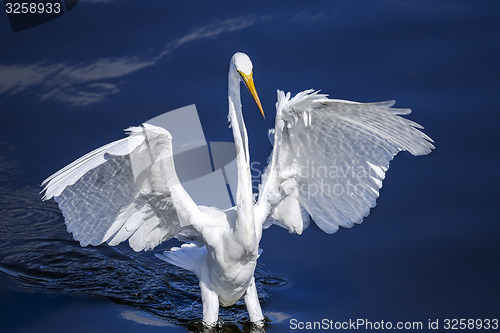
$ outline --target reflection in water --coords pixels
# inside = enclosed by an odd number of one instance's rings
[[[17,188],[13,171],[14,167],[3,158],[0,159],[0,272],[12,277],[19,289],[26,291],[83,296],[93,296],[104,297],[120,304],[128,305],[141,310],[137,312],[124,312],[123,317],[150,325],[185,325],[190,330],[199,330],[202,306],[197,280],[191,273],[156,259],[151,252],[136,253],[126,245],[114,247],[104,246],[83,248],[66,232],[62,215],[54,201],[42,202],[38,189],[31,187]],[[221,331],[253,331],[252,327],[246,325],[247,315],[244,303],[240,301],[235,306],[221,309],[220,317],[225,321]],[[256,281],[261,302],[265,303],[270,297],[270,290],[275,287],[284,287],[290,282],[286,277],[273,275],[258,265],[256,272]]]

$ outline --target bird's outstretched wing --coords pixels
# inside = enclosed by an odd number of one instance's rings
[[[162,128],[145,123],[141,126],[128,128],[129,136],[92,151],[49,177],[43,182],[45,194],[43,199],[55,199],[63,213],[68,230],[81,245],[98,245],[104,242],[116,245],[128,239],[130,245],[135,251],[148,250],[173,237],[197,237],[196,223],[199,219],[200,210],[179,182],[175,170],[172,149],[172,138],[169,132]]]
[[[429,153],[434,147],[430,138],[419,130],[422,126],[400,116],[410,114],[410,109],[393,109],[394,101],[374,103],[361,103],[332,99],[311,89],[300,93],[290,99],[290,93],[285,95],[282,91],[278,91],[276,123],[273,135],[274,141],[270,163],[264,172],[259,190],[259,196],[255,209],[256,218],[267,226],[270,221],[287,228],[291,232],[301,233],[309,224],[308,213],[319,227],[327,233],[337,232],[339,226],[351,227],[356,223],[361,223],[363,219],[376,204],[377,197],[390,162],[397,153],[405,150],[414,155],[424,155]]]

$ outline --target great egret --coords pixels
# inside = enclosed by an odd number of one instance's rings
[[[264,320],[258,298],[254,277],[262,231],[273,223],[299,234],[309,225],[309,216],[326,233],[335,233],[340,226],[349,228],[363,219],[375,205],[389,162],[400,151],[408,151],[414,155],[426,155],[433,149],[432,140],[419,130],[419,125],[398,115],[408,115],[411,110],[391,108],[395,102],[363,103],[332,99],[313,90],[302,91],[292,98],[278,89],[275,129],[269,132],[273,138],[273,148],[270,162],[262,177],[257,200],[253,197],[247,132],[242,115],[240,95],[240,81],[244,82],[264,116],[252,77],[253,66],[247,54],[237,53],[231,58],[228,76],[229,120],[232,128],[237,155],[238,183],[235,207],[224,211],[214,207],[198,206],[181,185],[175,171],[172,149],[172,137],[166,129],[147,124],[127,129],[129,136],[91,152],[46,179],[44,199],[55,198],[64,215],[68,231],[84,246],[105,243],[114,246],[126,240],[135,251],[148,250],[173,237],[185,242],[180,248],[175,247],[157,257],[192,272],[198,277],[203,303],[203,322],[209,326],[217,324],[219,305],[229,306],[244,297],[251,322],[258,323]]]

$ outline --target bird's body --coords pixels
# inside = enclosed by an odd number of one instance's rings
[[[247,291],[252,285],[258,254],[246,251],[235,235],[236,217],[236,212],[234,208],[224,211],[213,207],[199,206],[204,228],[202,235],[204,242],[200,248],[193,243],[185,244],[179,248],[175,248],[156,256],[170,263],[192,271],[197,277],[204,293],[204,303],[213,296],[217,294],[217,299],[211,303],[211,307],[206,309],[205,313],[218,314],[218,305],[227,306],[235,304]],[[208,323],[214,323],[209,318],[203,318]]]
[[[253,82],[251,61],[245,54],[237,53],[231,59],[228,80],[229,119],[234,137],[238,175],[236,206],[224,211],[215,207],[197,206],[177,178],[172,151],[172,137],[167,130],[146,123],[139,127],[128,128],[129,136],[100,148],[82,157],[45,180],[45,200],[54,197],[63,212],[68,230],[81,245],[118,244],[126,240],[135,251],[148,250],[173,237],[186,243],[156,256],[192,272],[198,277],[203,303],[203,321],[211,326],[217,322],[219,305],[229,306],[244,298],[251,321],[260,324],[263,320],[254,280],[254,272],[260,252],[259,245],[263,230],[273,223],[299,234],[309,225],[309,215],[321,229],[328,233],[336,232],[340,226],[349,227],[361,222],[375,204],[390,161],[399,151],[406,150],[415,155],[428,154],[433,147],[431,139],[418,130],[419,125],[399,116],[411,112],[405,109],[392,109],[393,102],[361,103],[330,99],[311,90],[301,92],[293,98],[279,90],[271,160],[262,177],[257,201],[253,195],[247,132],[243,118],[240,95],[240,82],[245,83],[264,116]]]

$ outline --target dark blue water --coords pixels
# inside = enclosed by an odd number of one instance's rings
[[[499,180],[498,173],[500,60],[500,5],[495,1],[388,1],[262,2],[240,3],[231,2],[139,3],[135,1],[81,1],[73,10],[51,22],[12,34],[6,16],[0,13],[0,327],[2,332],[110,332],[187,331],[201,316],[201,305],[194,278],[157,260],[151,252],[137,254],[126,247],[80,248],[65,231],[62,217],[54,202],[40,202],[39,185],[45,177],[92,149],[122,137],[122,129],[181,106],[195,103],[208,141],[231,141],[232,135],[227,123],[227,68],[229,59],[236,50],[248,53],[253,60],[255,83],[268,118],[264,121],[250,106],[245,114],[253,161],[263,163],[271,149],[266,133],[272,125],[277,88],[295,93],[308,88],[320,89],[334,97],[365,102],[396,99],[397,106],[412,108],[411,119],[425,126],[425,132],[435,140],[437,149],[429,156],[415,158],[403,153],[392,163],[376,207],[362,225],[327,236],[313,225],[301,236],[291,235],[276,226],[265,231],[261,246],[264,250],[257,274],[264,312],[270,319],[268,332],[290,331],[290,319],[301,321],[365,319],[373,321],[421,321],[425,330],[428,320],[455,318],[500,318],[500,226],[497,213]],[[246,312],[241,304],[222,312],[229,330],[245,329]],[[249,94],[243,94],[243,106],[253,104]]]

